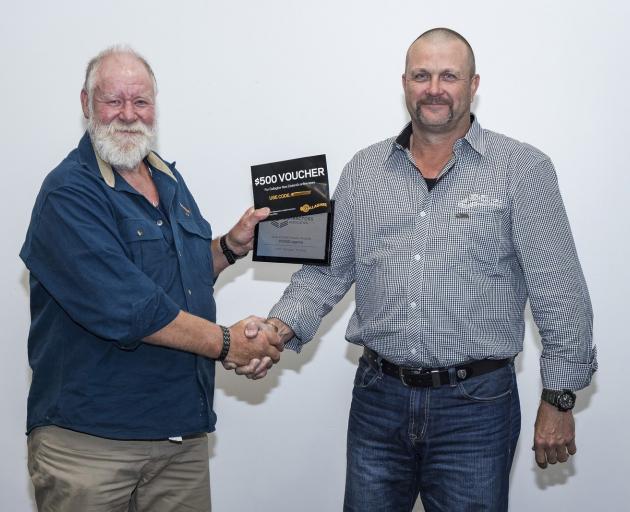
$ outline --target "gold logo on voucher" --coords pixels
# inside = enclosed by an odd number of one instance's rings
[[[308,203],[303,204],[299,209],[301,212],[306,213],[310,212],[312,210],[320,208],[325,208],[327,207],[327,203],[323,202],[322,203],[318,203],[313,205],[309,205]]]

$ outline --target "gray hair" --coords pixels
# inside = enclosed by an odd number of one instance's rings
[[[94,89],[96,76],[99,68],[103,60],[108,57],[113,55],[122,54],[130,55],[137,59],[146,69],[153,82],[154,92],[157,93],[157,84],[155,76],[151,67],[146,59],[128,45],[115,45],[107,48],[91,59],[88,64],[86,70],[83,88],[91,99]]]

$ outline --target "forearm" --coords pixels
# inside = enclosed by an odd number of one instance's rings
[[[280,319],[288,330],[284,331],[283,341],[287,342],[287,348],[299,352],[302,346],[314,337],[324,316],[339,302],[351,287],[355,279],[354,199],[352,174],[356,169],[351,168],[352,161],[344,170],[334,195],[335,207],[333,234],[331,244],[331,261],[329,266],[312,266],[306,265],[292,275],[291,281],[278,302],[272,308],[267,317]]]
[[[223,253],[220,246],[220,237],[214,238],[211,243],[211,249],[213,265],[213,275],[215,279],[217,278],[222,271],[230,265],[227,259]]]
[[[268,315],[269,318],[277,318],[291,328],[292,337],[287,341],[287,348],[299,352],[304,344],[313,339],[324,317],[343,297],[352,284],[354,275],[350,265],[342,267],[338,266],[331,270],[327,269],[323,270],[319,267],[306,266],[294,274],[289,285],[278,302],[274,305]]]
[[[218,325],[183,311],[180,311],[176,318],[164,327],[143,339],[144,342],[194,353],[208,358],[215,359],[219,356],[223,342],[222,330]]]
[[[163,328],[144,338],[144,342],[190,352],[212,359],[218,359],[221,354],[224,345],[223,330],[219,325],[182,311],[174,320]],[[253,359],[260,359],[268,357],[276,363],[279,359],[283,346],[278,340],[275,330],[265,325],[264,320],[258,317],[250,316],[236,323],[229,328],[228,352],[223,360],[227,363],[233,363],[237,366],[245,365]]]
[[[221,272],[227,267],[231,265],[231,264],[225,255],[221,247],[220,241],[222,237],[218,237],[211,242],[211,249],[213,261],[213,271],[215,280]],[[250,249],[249,244],[243,245],[233,241],[229,233],[225,235],[225,243],[229,250],[231,250],[234,255],[239,258],[243,257],[248,254]]]

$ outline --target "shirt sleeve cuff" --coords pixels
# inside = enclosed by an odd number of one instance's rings
[[[304,345],[314,337],[321,320],[309,317],[302,312],[299,304],[291,304],[282,300],[273,307],[268,316],[270,318],[277,318],[283,322],[291,328],[296,335],[285,343],[284,347],[299,353]]]
[[[138,302],[133,305],[133,309],[134,327],[127,338],[118,340],[118,344],[122,349],[133,350],[139,346],[144,338],[163,328],[176,318],[180,311],[180,307],[162,290],[159,288],[157,293]]]
[[[549,358],[541,357],[540,362],[540,368],[543,386],[545,388],[555,390],[570,389],[568,390],[576,391],[587,387],[590,383],[592,375],[597,371],[598,366],[596,354],[596,347],[592,348],[590,361],[586,363],[573,362],[558,358]]]

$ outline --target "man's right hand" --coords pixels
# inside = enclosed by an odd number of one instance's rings
[[[230,349],[224,361],[225,368],[231,368],[247,366],[253,360],[262,360],[278,362],[280,358],[280,353],[284,347],[284,343],[280,341],[277,329],[265,323],[265,320],[259,317],[251,316],[238,322],[230,327]]]
[[[265,377],[268,371],[273,365],[274,361],[269,357],[253,358],[244,365],[240,365],[230,362],[224,361],[223,366],[229,370],[234,370],[239,375],[244,375],[249,379],[255,380]],[[282,345],[295,335],[292,329],[286,324],[277,318],[269,318],[262,325],[258,321],[249,323],[244,334],[250,339],[254,339],[259,333],[259,329],[274,330],[279,337],[279,340]]]

